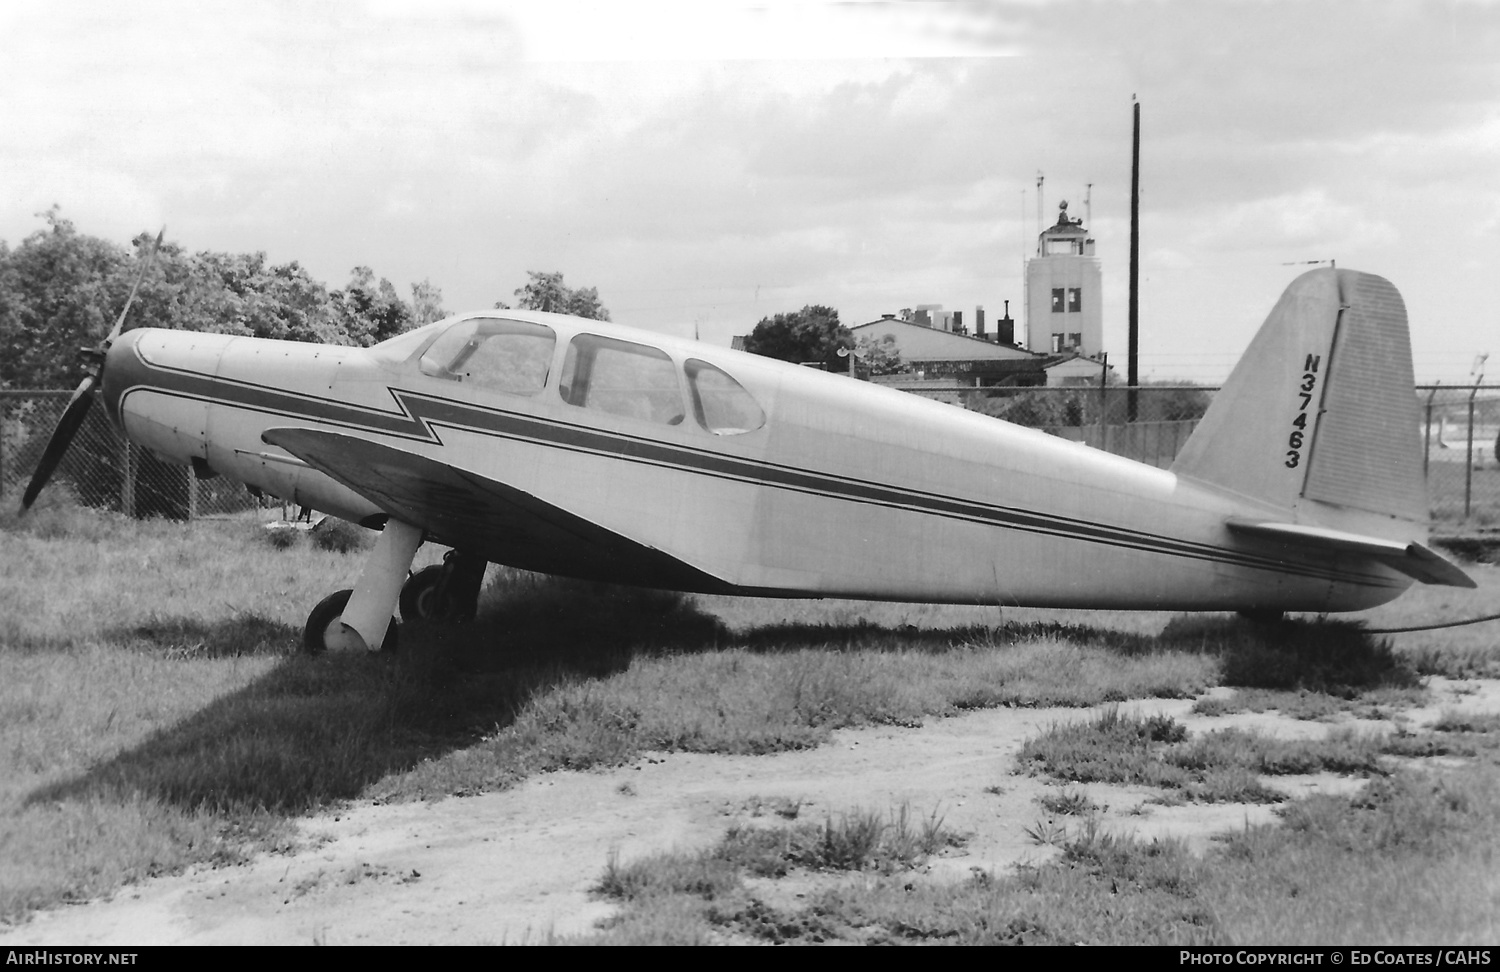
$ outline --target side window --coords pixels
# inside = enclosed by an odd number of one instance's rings
[[[753,397],[730,375],[713,365],[697,359],[689,359],[685,366],[696,419],[706,430],[718,435],[736,435],[756,430],[765,424],[765,414]]]
[[[675,425],[683,422],[684,412],[676,370],[669,356],[656,348],[590,334],[580,334],[570,343],[561,373],[560,392],[564,401],[573,405],[662,424]]]
[[[420,370],[426,374],[473,384],[478,387],[521,395],[534,395],[545,387],[556,341],[555,332],[548,326],[517,321],[479,318],[460,322],[452,326],[431,345],[419,362]]]

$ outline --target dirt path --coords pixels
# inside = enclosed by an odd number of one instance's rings
[[[859,808],[885,810],[905,804],[917,815],[940,812],[949,827],[972,835],[962,855],[933,861],[928,879],[962,876],[974,868],[1000,870],[1047,854],[1023,832],[1045,815],[1035,801],[1049,784],[1011,772],[1021,742],[1052,723],[1089,718],[1091,710],[1002,708],[931,722],[922,729],[884,728],[840,731],[831,744],[809,751],[757,757],[657,755],[609,773],[552,773],[504,793],[388,806],[359,805],[302,822],[305,849],[292,855],[265,855],[242,867],[196,870],[122,889],[112,899],[50,911],[0,935],[0,945],[311,944],[517,943],[586,932],[611,909],[589,895],[611,853],[625,860],[656,851],[707,846],[766,800],[800,802],[802,820]],[[1090,797],[1109,807],[1103,818],[1109,827],[1148,836],[1170,832],[1200,846],[1214,833],[1273,817],[1266,807],[1239,805],[1165,807],[1143,804],[1152,791],[1142,788],[1089,786]],[[1124,708],[1171,715],[1196,730],[1239,725],[1286,737],[1324,734],[1330,726],[1265,715],[1210,719],[1192,715],[1186,701],[1145,701]],[[1431,721],[1443,707],[1500,712],[1500,682],[1434,682],[1436,704],[1404,715],[1413,725]],[[1345,788],[1358,783],[1334,778],[1300,778],[1277,783],[1296,788]]]

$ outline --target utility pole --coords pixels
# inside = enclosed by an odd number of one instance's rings
[[[1133,423],[1137,417],[1137,400],[1139,333],[1138,304],[1139,292],[1139,178],[1140,156],[1140,106],[1133,96],[1133,139],[1132,156],[1128,317],[1127,421]]]

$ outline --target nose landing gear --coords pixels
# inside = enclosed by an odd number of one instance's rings
[[[331,595],[319,603],[310,614],[304,631],[303,646],[308,653],[344,649],[392,650],[395,645],[395,623],[393,618],[404,580],[423,537],[423,530],[391,518],[386,524],[354,588]]]
[[[341,618],[352,594],[353,589],[345,589],[334,593],[323,599],[309,615],[303,634],[303,648],[309,653],[316,654],[325,651],[365,650],[367,646],[358,633],[343,623]],[[378,650],[387,653],[396,651],[398,641],[398,626],[394,618],[389,623],[385,636]]]

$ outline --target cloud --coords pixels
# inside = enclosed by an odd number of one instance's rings
[[[920,301],[993,307],[1019,295],[1021,256],[1036,233],[1035,176],[1046,171],[1045,219],[1065,197],[1078,215],[1087,183],[1105,276],[1107,333],[1123,315],[1132,93],[1143,110],[1143,236],[1153,312],[1180,343],[1229,346],[1241,326],[1202,329],[1195,308],[1245,303],[1256,322],[1291,271],[1280,263],[1329,256],[1390,274],[1423,319],[1451,321],[1500,297],[1484,268],[1500,258],[1500,191],[1492,182],[1500,154],[1500,8],[1488,4],[1256,3],[824,4],[474,3],[180,6],[91,4],[0,7],[0,167],[0,238],[15,242],[40,226],[33,214],[55,202],[86,231],[122,239],[163,222],[190,249],[266,250],[274,261],[297,259],[335,285],[362,263],[399,284],[427,278],[443,286],[449,306],[484,306],[523,283],[525,270],[562,270],[647,326],[733,329],[806,302],[834,303],[853,320]]]

